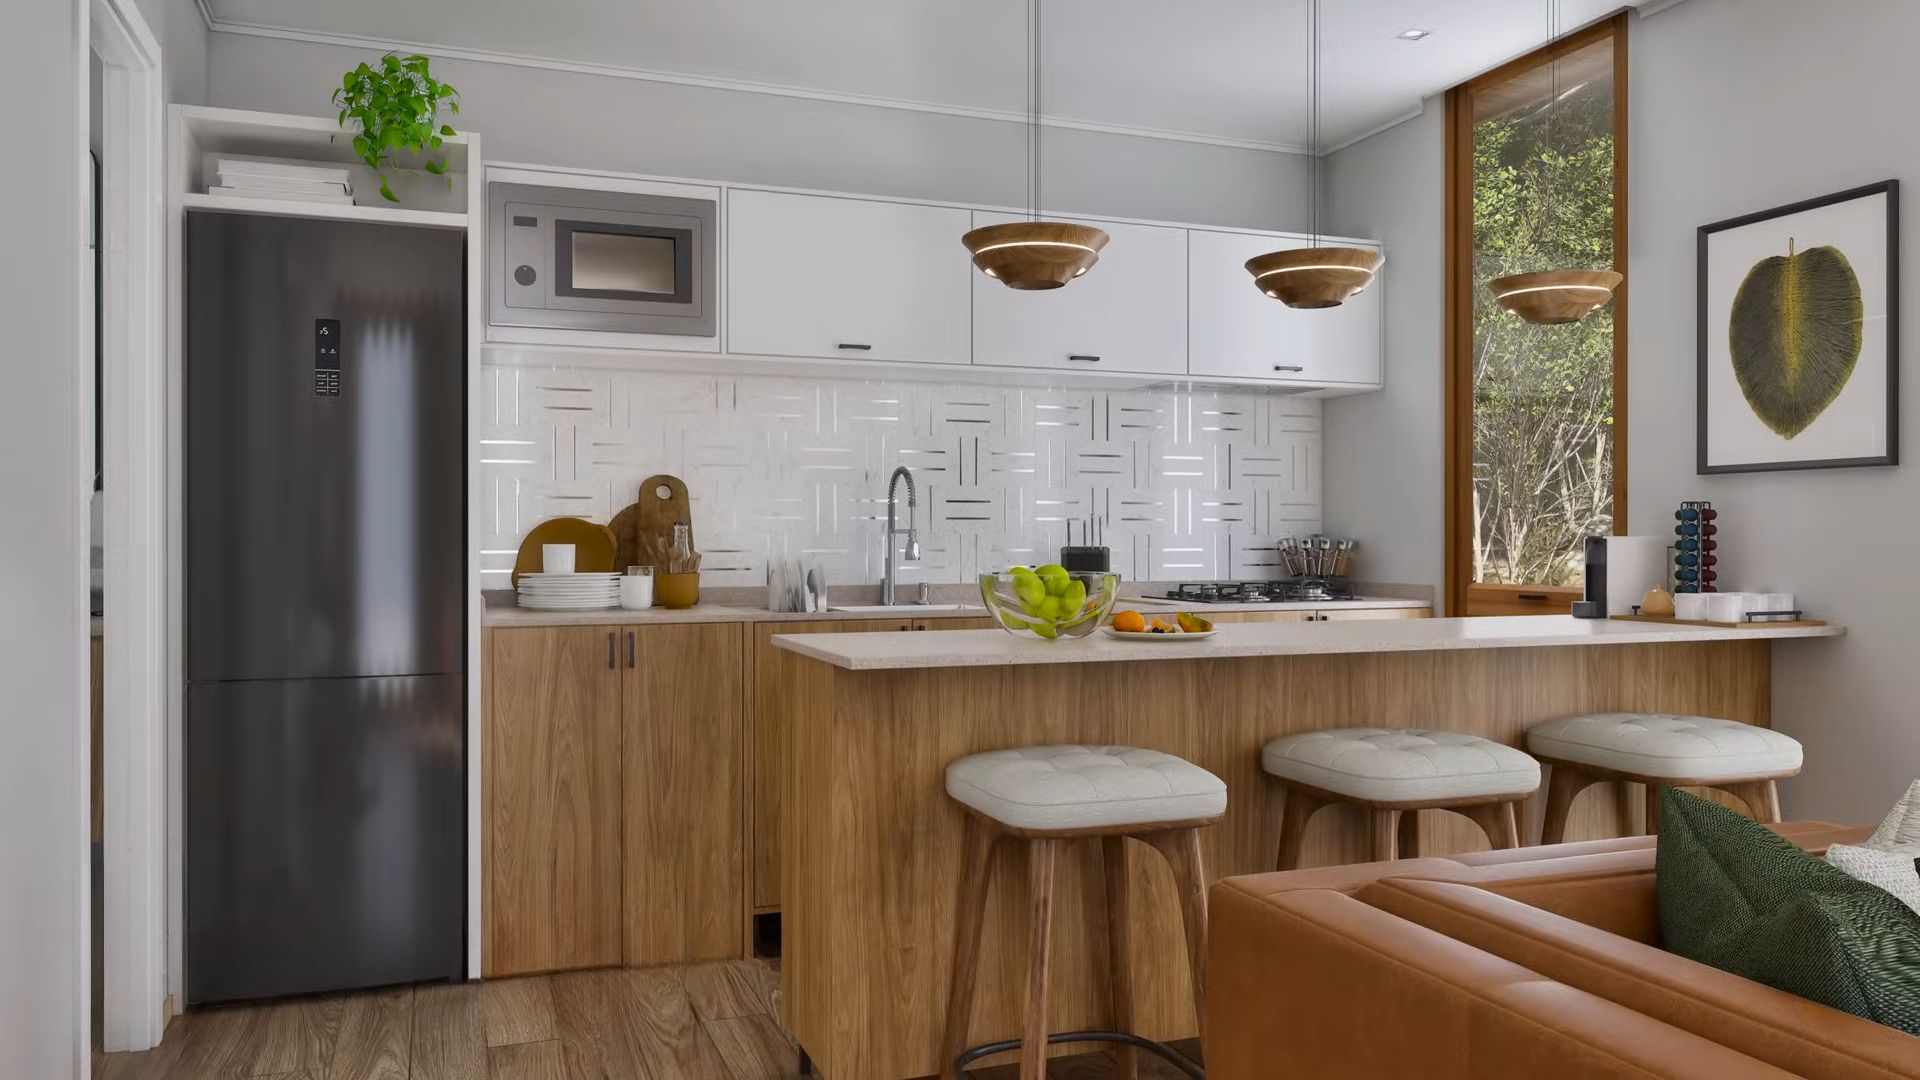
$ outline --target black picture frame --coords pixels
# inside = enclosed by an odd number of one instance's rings
[[[1886,466],[1899,465],[1899,281],[1899,180],[1893,179],[1726,220],[1699,227],[1697,242],[1697,475],[1706,475]],[[1716,233],[1877,195],[1886,196],[1886,413],[1886,454],[1872,457],[1709,465],[1709,373],[1710,329],[1708,297],[1710,275],[1709,240]]]

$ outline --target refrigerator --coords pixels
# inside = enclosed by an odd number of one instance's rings
[[[185,224],[184,494],[186,707],[183,728],[186,1000],[199,1004],[463,977],[466,927],[467,405],[464,235],[458,231],[254,214],[188,211]]]

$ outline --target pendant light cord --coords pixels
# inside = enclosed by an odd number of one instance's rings
[[[1320,141],[1320,59],[1319,0],[1311,0],[1308,7],[1308,27],[1309,135],[1307,149],[1309,173],[1310,219],[1310,247],[1320,247],[1320,205],[1318,199],[1319,175],[1322,162],[1319,155]]]
[[[1038,222],[1041,187],[1041,98],[1040,57],[1041,21],[1040,0],[1027,0],[1028,25],[1027,46],[1028,58],[1028,197],[1030,220]]]

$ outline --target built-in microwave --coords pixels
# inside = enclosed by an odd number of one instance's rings
[[[489,222],[492,228],[489,317],[492,325],[711,337],[715,336],[715,261],[717,206],[713,200],[602,190],[572,189],[499,182],[488,185]]]

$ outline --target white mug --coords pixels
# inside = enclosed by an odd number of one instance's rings
[[[653,567],[629,567],[627,574],[620,578],[620,604],[623,609],[634,610],[644,610],[653,606],[653,588],[654,584]]]
[[[542,572],[546,574],[566,575],[575,573],[576,565],[576,547],[572,544],[543,544],[542,549]]]

